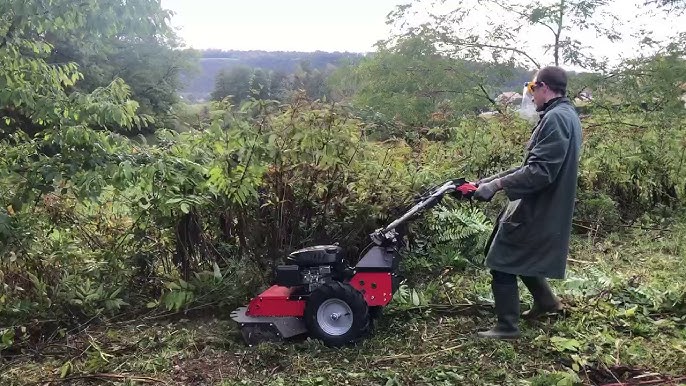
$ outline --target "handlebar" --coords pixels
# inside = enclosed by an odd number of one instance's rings
[[[389,241],[393,241],[397,235],[395,228],[402,224],[424,209],[428,209],[438,204],[446,193],[448,193],[459,198],[470,199],[477,187],[461,178],[460,179],[450,180],[439,186],[431,189],[426,192],[418,198],[418,202],[403,215],[385,227],[374,232],[370,236],[377,245],[381,245]]]

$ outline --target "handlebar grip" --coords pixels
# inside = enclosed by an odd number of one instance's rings
[[[477,190],[477,186],[474,185],[469,183],[464,183],[464,184],[457,186],[455,190],[460,193],[463,197],[471,197],[472,194]]]

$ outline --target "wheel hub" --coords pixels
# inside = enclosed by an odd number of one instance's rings
[[[353,314],[351,308],[344,300],[333,298],[325,301],[320,305],[317,311],[317,321],[320,327],[326,334],[336,336],[344,335],[346,333],[350,330],[353,324]]]

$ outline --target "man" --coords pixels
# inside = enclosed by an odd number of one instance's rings
[[[566,97],[567,75],[563,69],[550,66],[538,71],[534,81],[526,84],[540,117],[526,148],[526,155],[522,166],[479,181],[474,197],[482,201],[490,201],[498,191],[503,190],[509,200],[507,207],[501,212],[486,249],[487,253],[486,264],[491,270],[497,324],[489,330],[477,333],[482,338],[513,339],[520,336],[518,325],[520,303],[517,282],[518,275],[533,295],[534,303],[532,309],[524,317],[534,318],[550,312],[558,312],[563,307],[550,288],[545,278],[562,279],[565,273],[576,190],[581,140],[581,123],[574,106]]]

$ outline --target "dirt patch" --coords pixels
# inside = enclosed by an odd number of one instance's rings
[[[239,361],[235,356],[225,353],[211,353],[211,354],[190,358],[174,358],[173,363],[171,377],[172,381],[181,385],[197,386],[214,384],[226,379],[235,377],[240,368]]]

